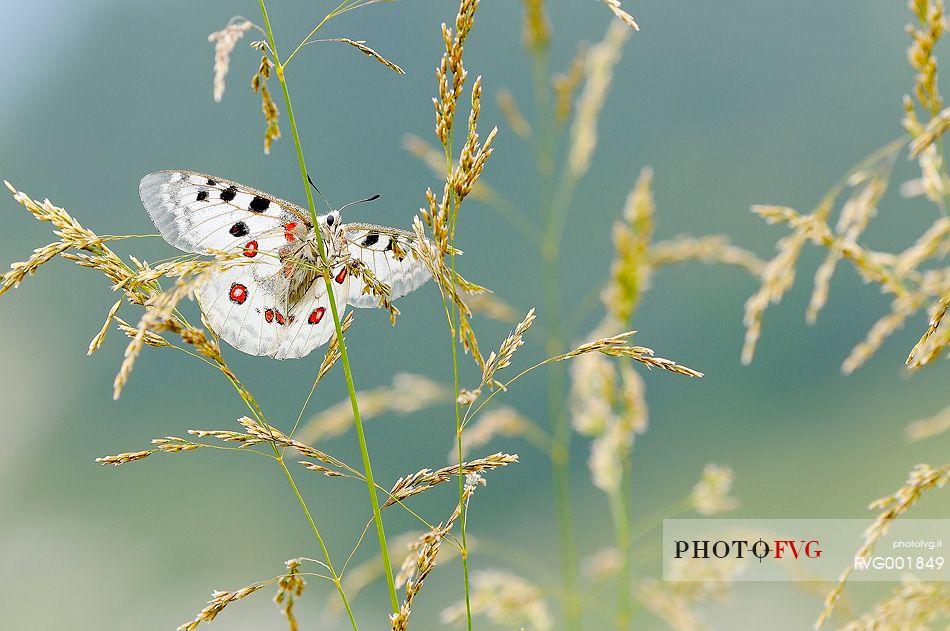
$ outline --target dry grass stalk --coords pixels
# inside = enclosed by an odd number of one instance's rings
[[[950,293],[940,299],[933,309],[928,329],[911,351],[906,361],[909,368],[913,370],[929,363],[945,350],[950,344],[950,328],[944,322],[944,316],[950,303]]]
[[[935,116],[926,126],[919,135],[916,136],[909,146],[911,158],[917,157],[926,149],[934,143],[950,129],[950,108],[947,108]]]
[[[649,265],[653,268],[690,261],[697,261],[708,264],[716,263],[734,266],[744,269],[756,278],[761,278],[767,264],[752,252],[731,244],[728,235],[712,235],[700,237],[681,235],[672,239],[655,243],[651,248],[649,254]]]
[[[328,41],[344,43],[354,47],[361,52],[375,59],[398,74],[404,75],[405,71],[401,67],[382,56],[382,55],[367,45],[365,41],[359,40],[354,40],[347,38],[335,38]]]
[[[114,382],[113,398],[117,400],[128,380],[137,358],[146,343],[146,337],[149,332],[156,333],[167,330],[181,335],[184,341],[195,346],[201,353],[214,361],[223,371],[228,371],[216,343],[211,343],[203,332],[185,323],[175,315],[176,307],[183,299],[193,297],[196,290],[205,284],[212,276],[228,266],[228,262],[234,259],[239,254],[222,254],[212,261],[195,261],[188,272],[189,276],[181,276],[171,291],[154,293],[146,305],[146,309],[137,327],[137,331],[125,351],[124,358]]]
[[[257,28],[252,22],[236,16],[230,20],[224,29],[209,34],[208,41],[214,43],[214,68],[213,97],[216,102],[221,102],[225,90],[226,78],[229,71],[231,55],[239,40],[252,28]]]
[[[575,117],[571,127],[567,162],[569,174],[575,178],[579,178],[588,171],[593,153],[597,144],[597,122],[613,77],[613,70],[620,57],[622,46],[629,36],[629,30],[620,21],[614,21],[609,26],[603,41],[591,47],[586,60],[586,80],[584,88],[577,101]]]
[[[359,259],[354,259],[347,262],[347,267],[354,278],[358,278],[362,279],[364,286],[361,294],[366,294],[371,295],[376,298],[379,307],[388,311],[390,315],[391,324],[395,325],[396,319],[400,312],[392,303],[389,298],[391,287],[385,283],[379,281],[372,269]]]
[[[265,52],[262,57],[258,72],[252,78],[251,86],[253,90],[261,95],[262,102],[261,109],[265,119],[264,152],[269,155],[273,140],[281,138],[281,132],[279,126],[279,112],[267,86],[267,80],[270,76],[273,64]]]
[[[316,381],[317,385],[325,377],[340,358],[340,340],[335,332],[330,341],[326,352],[317,374]],[[341,331],[345,334],[352,324],[354,318],[352,310],[348,311],[341,323]]]
[[[883,177],[874,177],[866,180],[844,204],[837,226],[837,233],[842,240],[849,243],[855,242],[864,231],[876,211],[877,205],[887,190],[887,179]],[[831,279],[835,268],[842,255],[839,247],[832,247],[821,265],[816,272],[814,280],[814,287],[806,313],[806,321],[812,324],[817,320],[818,312],[826,305]]]
[[[499,452],[485,457],[465,462],[460,466],[456,464],[433,471],[427,468],[410,475],[399,478],[388,493],[389,498],[382,507],[388,507],[450,480],[462,474],[467,475],[483,472],[506,466],[518,462],[518,456]]]
[[[100,348],[104,342],[109,326],[115,316],[123,301],[123,299],[119,299],[113,306],[108,313],[101,329],[92,339],[88,347],[87,356],[90,356]]]
[[[639,26],[630,14],[623,10],[619,0],[601,0],[613,13],[620,21],[635,30],[639,30]]]
[[[634,311],[640,296],[647,285],[650,274],[648,259],[654,228],[654,216],[656,208],[652,188],[653,170],[646,166],[641,171],[636,183],[628,195],[621,218],[613,224],[613,240],[616,254],[611,267],[610,280],[601,295],[601,299],[609,315],[617,322],[628,322]]]
[[[405,597],[398,612],[390,615],[391,631],[406,631],[414,598],[420,592],[425,580],[435,567],[443,538],[449,533],[474,494],[477,487],[486,483],[478,472],[466,476],[465,483],[460,501],[448,519],[422,535],[409,545],[410,552],[402,564],[399,574],[405,586]]]
[[[588,353],[596,352],[615,357],[626,357],[634,360],[650,368],[658,368],[674,373],[697,378],[704,374],[668,359],[655,357],[653,350],[645,347],[627,345],[627,339],[637,331],[629,331],[617,335],[603,338],[581,345],[569,352],[552,358],[552,361],[562,361],[575,358]]]
[[[600,354],[589,354],[577,358],[571,367],[572,386],[570,396],[573,428],[579,433],[593,438],[588,464],[594,485],[605,492],[611,493],[619,490],[623,474],[623,465],[634,444],[635,436],[646,431],[648,424],[648,410],[644,394],[645,387],[639,374],[626,363],[619,364],[619,377],[613,365]]]
[[[278,579],[274,578],[267,581],[252,584],[235,591],[212,591],[212,600],[209,600],[207,606],[200,611],[194,619],[179,626],[176,631],[193,631],[203,622],[212,622],[226,607],[232,603],[245,598],[265,587],[273,583]]]
[[[207,446],[200,443],[196,443],[182,438],[172,436],[168,436],[163,438],[156,438],[151,441],[156,447],[152,449],[134,452],[128,452],[96,458],[95,461],[104,465],[111,465],[116,466],[144,459],[155,453],[177,453],[185,451],[189,451]]]
[[[515,352],[524,344],[523,337],[536,318],[532,307],[523,319],[502,343],[497,354],[493,350],[486,359],[482,371],[482,379],[481,384],[491,387],[496,386],[495,373],[509,366]]]
[[[587,64],[587,57],[589,49],[587,42],[580,42],[573,58],[565,72],[555,74],[552,78],[551,83],[554,99],[555,119],[562,123],[568,120],[573,109],[574,96],[585,77],[585,71]]]
[[[663,582],[653,579],[646,579],[636,588],[636,596],[652,612],[667,623],[670,627],[679,631],[695,631],[709,629],[695,609],[710,597],[720,599],[725,597],[737,577],[744,569],[744,560],[735,559],[730,563],[725,562],[712,564],[702,561],[684,560],[675,560],[669,569],[671,582]]]
[[[526,139],[530,137],[531,133],[531,129],[530,125],[522,113],[512,93],[507,89],[500,89],[496,96],[496,103],[504,116],[511,130],[522,139]]]
[[[950,463],[936,468],[926,464],[918,464],[910,473],[907,482],[892,495],[877,500],[868,505],[871,510],[883,509],[872,523],[865,531],[863,544],[854,556],[867,559],[873,551],[878,540],[887,533],[891,522],[909,510],[927,490],[944,487],[950,479]],[[842,594],[846,583],[854,566],[848,566],[839,577],[839,583],[825,596],[825,607],[814,625],[818,628],[830,617],[836,602]]]
[[[908,60],[912,68],[916,71],[914,90],[918,103],[933,117],[942,109],[943,103],[937,84],[937,59],[933,50],[946,29],[943,0],[912,0],[910,6],[919,21],[917,26],[909,25],[907,29],[913,41],[908,51]]]
[[[841,627],[841,631],[874,631],[892,629],[929,629],[931,624],[950,615],[950,592],[943,583],[920,581],[911,576],[905,576],[902,580],[901,585],[895,588],[892,595],[876,604],[872,611]]]
[[[387,412],[395,412],[403,415],[412,413],[452,399],[451,394],[447,388],[422,376],[409,373],[399,373],[394,376],[391,386],[356,392],[361,417],[364,421],[377,417]],[[310,444],[344,434],[352,427],[352,411],[350,401],[346,399],[318,413],[302,425],[297,435],[301,442]]]
[[[525,9],[524,22],[522,34],[522,42],[525,49],[530,50],[539,50],[548,47],[550,43],[550,25],[545,6],[545,0],[524,0]]]
[[[295,599],[301,596],[305,587],[305,581],[300,575],[299,570],[301,559],[286,560],[287,573],[278,579],[278,590],[273,600],[281,609],[287,619],[290,631],[298,631],[299,625],[293,611]]]
[[[474,573],[471,580],[471,610],[473,615],[478,614],[486,616],[491,622],[500,625],[528,628],[539,631],[551,630],[555,624],[540,587],[523,578],[505,570],[485,570]],[[464,600],[441,611],[440,619],[443,624],[458,623],[466,621],[466,606]]]
[[[700,480],[693,488],[691,496],[691,503],[694,510],[701,515],[710,516],[734,510],[738,507],[739,503],[737,499],[729,495],[734,481],[734,473],[731,468],[707,463]]]
[[[908,440],[913,442],[930,438],[944,433],[950,431],[950,407],[946,407],[936,415],[928,418],[918,420],[911,423],[905,428],[905,435]]]

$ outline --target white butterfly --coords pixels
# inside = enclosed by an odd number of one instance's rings
[[[221,178],[184,170],[153,172],[142,178],[139,193],[148,214],[166,241],[185,252],[206,254],[211,250],[241,253],[248,263],[232,267],[212,277],[198,292],[199,305],[217,336],[243,352],[282,359],[303,357],[329,340],[335,331],[326,286],[321,270],[323,265],[309,211],[297,205],[246,186]],[[389,287],[388,298],[393,299],[415,290],[431,277],[414,250],[415,235],[393,228],[357,223],[341,223],[338,209],[317,218],[333,283],[333,295],[341,318],[347,304],[357,307],[379,307],[379,298],[364,292],[364,279],[355,277],[363,268]]]

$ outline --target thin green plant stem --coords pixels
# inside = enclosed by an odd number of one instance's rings
[[[629,628],[631,618],[630,601],[631,540],[629,510],[627,499],[627,493],[630,487],[630,458],[628,454],[624,459],[622,476],[620,485],[608,494],[609,501],[615,534],[615,544],[621,556],[621,566],[617,580],[617,595],[615,620],[617,631],[622,631]]]
[[[465,486],[463,471],[463,430],[461,406],[459,399],[460,390],[458,360],[458,344],[455,333],[456,328],[450,315],[449,324],[453,364],[454,402],[454,408],[456,423],[457,452],[459,464],[459,497],[460,519],[461,545],[460,555],[463,572],[464,594],[466,609],[467,630],[472,631],[472,620],[468,558],[467,533],[467,506],[464,500]],[[455,231],[459,208],[459,202],[453,193],[450,198],[450,243],[452,250],[450,257],[452,276],[452,283],[456,282]],[[461,307],[456,304],[457,322],[461,323]],[[447,148],[450,155],[452,150]]]
[[[560,197],[553,193],[555,131],[549,77],[549,51],[545,46],[534,49],[532,56],[532,71],[537,115],[539,123],[536,157],[539,186],[539,213],[545,224],[543,241],[538,245],[542,260],[542,277],[546,318],[548,322],[546,348],[548,355],[552,356],[562,351],[559,278],[556,265],[557,251],[548,244],[549,236],[556,224],[556,205]],[[561,560],[561,570],[567,631],[578,631],[581,627],[580,604],[577,575],[577,555],[571,496],[570,429],[563,405],[565,393],[565,369],[561,366],[553,366],[548,372],[548,407],[552,430],[550,454]]]
[[[371,462],[359,410],[355,387],[339,315],[329,275],[323,274],[339,345],[341,362],[343,367],[361,453],[372,508],[393,612],[399,612],[399,599],[396,592],[393,572],[371,466]],[[275,59],[276,73],[282,89],[289,124],[291,128],[309,208],[313,222],[315,235],[322,260],[326,263],[326,254],[317,220],[313,195],[309,185],[308,173],[285,75],[278,54],[275,40],[264,0],[259,0],[271,51]]]

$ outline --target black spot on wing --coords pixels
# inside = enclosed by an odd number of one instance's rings
[[[249,210],[256,212],[263,212],[268,209],[270,204],[270,200],[259,196],[254,196],[249,205]]]
[[[197,201],[206,201],[208,198],[208,191],[203,190],[198,192],[196,197]]]
[[[247,225],[244,221],[239,221],[232,225],[229,231],[232,236],[237,237],[242,237],[248,234],[249,230]]]
[[[373,245],[378,242],[379,238],[379,234],[370,232],[365,238],[362,242],[362,247],[369,247]]]
[[[207,180],[207,184],[210,186],[214,186],[218,183],[214,180],[209,178]]]
[[[237,195],[237,191],[236,187],[232,185],[222,191],[220,195],[220,199],[224,201],[228,202],[234,199]]]

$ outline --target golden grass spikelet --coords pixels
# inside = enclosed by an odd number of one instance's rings
[[[149,332],[168,330],[181,334],[186,342],[194,344],[203,354],[215,360],[223,370],[225,366],[216,345],[209,343],[203,333],[189,327],[184,326],[176,319],[174,312],[179,302],[187,297],[192,297],[197,289],[206,283],[212,275],[221,271],[237,254],[225,254],[213,261],[195,261],[193,267],[188,273],[190,277],[181,276],[170,291],[157,293],[151,297],[137,327],[137,331],[125,351],[124,358],[114,382],[113,399],[118,399],[124,386],[128,380],[137,358],[146,344],[146,337]]]
[[[330,341],[326,352],[317,374],[316,381],[317,384],[329,373],[332,368],[341,357],[340,342],[338,335],[334,333]],[[341,323],[341,331],[345,334],[353,322],[354,318],[352,309],[346,313]]]
[[[232,603],[247,597],[266,586],[273,583],[276,579],[253,584],[247,586],[235,591],[212,591],[212,600],[209,600],[207,606],[200,611],[194,619],[179,626],[176,631],[193,631],[203,622],[212,622],[226,607]]]
[[[748,250],[731,244],[728,235],[711,235],[700,237],[694,237],[687,235],[681,235],[671,239],[653,244],[648,254],[650,267],[655,268],[690,261],[697,261],[708,264],[716,263],[734,266],[744,269],[757,278],[761,278],[767,264],[755,254]]]
[[[495,569],[476,572],[471,577],[471,610],[473,615],[478,614],[486,616],[494,624],[518,627],[523,625],[533,630],[544,631],[552,629],[554,625],[553,617],[539,587],[526,579],[508,571]],[[440,619],[443,624],[459,623],[466,620],[466,606],[463,600],[443,610],[440,615]]]
[[[937,346],[936,352],[940,352],[943,347],[932,343],[932,339],[934,335],[940,327],[944,317],[950,304],[950,294],[946,294],[931,309],[932,314],[930,319],[928,328],[917,343],[912,349],[908,356],[905,363],[913,369],[918,367],[926,363],[926,357],[924,361],[920,361],[921,351],[931,351],[923,353],[923,355],[934,355],[930,348]]]
[[[155,453],[178,453],[198,449],[208,446],[201,443],[197,443],[186,439],[174,436],[167,436],[163,438],[154,438],[151,442],[156,448],[134,452],[128,452],[96,458],[96,462],[106,465],[111,465],[115,466],[144,459]]]
[[[265,119],[265,127],[264,148],[265,154],[269,155],[272,142],[282,136],[279,126],[279,111],[267,87],[267,80],[270,76],[273,65],[266,53],[262,57],[259,69],[252,79],[251,85],[253,90],[261,95],[262,102],[261,109]]]
[[[104,322],[99,332],[94,336],[90,342],[86,356],[90,356],[100,348],[104,342],[110,325],[124,299],[119,299],[112,307],[108,313]]]
[[[269,442],[279,446],[292,448],[302,455],[312,458],[329,465],[340,468],[352,469],[338,459],[322,451],[283,434],[280,430],[272,426],[263,424],[251,418],[245,416],[238,419],[238,423],[244,427],[247,435],[262,442]]]
[[[354,40],[347,38],[335,38],[328,41],[345,43],[355,48],[366,55],[375,59],[385,66],[398,74],[405,75],[405,71],[401,67],[384,57],[375,50],[367,45],[365,41],[361,40]]]
[[[252,28],[258,28],[251,22],[239,17],[233,17],[223,29],[209,34],[208,41],[214,43],[214,68],[213,97],[216,102],[221,102],[225,90],[226,78],[229,71],[231,55],[239,40]]]
[[[926,464],[918,464],[910,472],[907,482],[892,495],[876,500],[867,507],[872,510],[883,509],[864,533],[864,543],[855,554],[856,558],[860,557],[866,559],[871,555],[879,539],[886,534],[892,521],[908,511],[926,491],[936,488],[942,488],[950,479],[950,463],[936,468]],[[832,613],[836,602],[842,594],[846,583],[854,566],[848,566],[839,577],[839,583],[825,596],[825,607],[814,625],[816,629],[822,626]]]
[[[518,462],[517,454],[508,454],[499,452],[488,456],[462,463],[461,466],[454,464],[434,471],[427,468],[398,479],[389,492],[389,499],[383,504],[384,508],[405,500],[438,485],[451,480],[460,475],[469,475],[502,467]]]
[[[509,366],[515,352],[524,344],[523,336],[531,326],[535,319],[534,308],[531,308],[523,319],[502,343],[497,354],[493,350],[486,359],[482,371],[482,385],[493,387],[496,383],[494,377],[497,372]]]
[[[405,586],[405,597],[398,612],[390,615],[391,627],[392,631],[406,631],[413,601],[421,589],[427,577],[435,567],[443,538],[448,534],[475,492],[478,486],[483,485],[484,481],[478,473],[467,475],[459,503],[446,521],[437,525],[423,534],[415,541],[409,544],[409,554],[402,564],[399,576]]]
[[[933,117],[920,134],[915,137],[911,142],[909,146],[909,154],[911,158],[916,158],[939,138],[943,136],[950,127],[950,108],[946,108]]]
[[[587,42],[579,42],[574,56],[565,72],[555,74],[552,78],[551,83],[554,100],[554,111],[556,120],[562,123],[568,120],[573,109],[574,101],[574,96],[584,79],[589,46]]]
[[[529,138],[531,134],[531,126],[525,118],[520,109],[512,93],[507,89],[500,89],[496,95],[496,103],[504,116],[511,130],[519,137],[523,139]]]
[[[552,358],[552,361],[562,361],[574,358],[587,353],[596,352],[615,357],[624,357],[632,359],[650,368],[657,368],[678,374],[699,378],[704,374],[668,359],[654,356],[654,350],[644,347],[627,345],[626,340],[637,331],[629,331],[617,335],[603,338],[581,345],[569,352]]]
[[[610,281],[601,293],[601,299],[609,315],[619,322],[627,322],[633,314],[641,294],[647,285],[650,272],[648,258],[654,227],[655,202],[652,189],[653,170],[645,166],[641,171],[636,183],[628,195],[622,214],[622,218],[613,224],[613,241],[616,253],[610,272]]]
[[[912,422],[905,429],[905,436],[907,440],[913,442],[926,439],[931,438],[944,433],[950,431],[950,405],[934,416]]]
[[[391,385],[357,392],[356,395],[362,420],[366,421],[388,412],[394,412],[405,415],[451,400],[452,394],[448,388],[423,376],[407,373],[399,373],[394,376]],[[316,414],[303,424],[297,435],[301,442],[312,444],[322,440],[342,435],[352,427],[352,410],[350,400],[346,399]]]
[[[693,510],[702,515],[709,516],[731,511],[737,509],[739,504],[737,499],[729,495],[731,491],[734,479],[734,473],[731,468],[710,463],[705,466],[700,480],[693,488],[691,495],[691,503]]]
[[[639,30],[639,26],[630,14],[623,10],[619,0],[601,0],[620,21],[635,30]]]
[[[292,559],[285,562],[288,572],[277,580],[278,590],[273,599],[275,604],[279,606],[287,619],[290,631],[298,631],[299,627],[294,611],[295,599],[302,595],[306,584],[299,572],[299,568],[301,564],[301,559]]]
[[[522,43],[525,49],[532,50],[537,50],[548,47],[550,43],[550,22],[545,7],[545,0],[524,0],[525,11],[522,33]]]
[[[892,629],[929,629],[931,623],[950,615],[950,592],[942,582],[924,582],[908,575],[903,577],[901,584],[893,590],[892,595],[876,604],[872,611],[841,627],[840,631],[872,631]]]
[[[146,331],[144,337],[144,343],[149,346],[157,348],[172,346],[169,342],[159,335],[151,331]],[[118,330],[130,338],[135,339],[139,334],[139,329],[134,327],[117,316],[112,316],[117,325]]]
[[[614,68],[620,57],[622,46],[629,36],[629,30],[620,21],[612,21],[603,40],[591,48],[586,58],[586,81],[582,92],[577,101],[574,120],[571,127],[567,163],[571,177],[578,178],[587,172],[597,143],[597,122],[612,81]]]
[[[918,19],[918,28],[910,24],[907,29],[912,39],[912,43],[908,50],[908,62],[917,73],[915,77],[915,94],[922,107],[932,115],[936,115],[942,108],[942,101],[937,84],[937,59],[933,52],[945,29],[944,9],[943,0],[929,0],[925,2],[915,2],[910,6]]]
[[[875,213],[877,205],[887,190],[887,179],[883,177],[874,177],[865,180],[863,184],[844,204],[837,226],[837,233],[846,242],[853,243],[864,231]],[[832,275],[842,255],[840,246],[830,247],[824,261],[815,273],[814,287],[806,313],[806,321],[811,324],[816,322],[818,313],[826,304]]]

